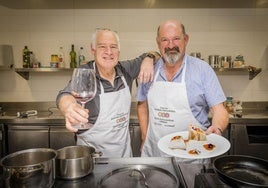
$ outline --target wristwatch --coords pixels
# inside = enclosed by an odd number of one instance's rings
[[[150,53],[147,53],[145,57],[147,57],[151,58],[155,61],[156,58],[154,54]]]

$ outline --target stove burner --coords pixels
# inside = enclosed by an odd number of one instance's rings
[[[203,167],[200,172],[200,173],[195,175],[195,177],[194,188],[216,188],[214,187],[221,188],[230,188],[232,187],[228,185],[219,179],[212,167],[206,167],[204,164]]]
[[[112,188],[116,187],[125,188],[151,188],[149,187],[158,188],[168,187],[171,188],[178,188],[179,183],[176,177],[168,171],[154,166],[146,165],[132,165],[130,166],[121,168],[114,170],[111,172],[105,175],[99,182],[98,187]]]
[[[231,187],[220,180],[215,173],[205,173],[203,174],[197,174],[195,177],[195,179],[194,188],[231,188]]]

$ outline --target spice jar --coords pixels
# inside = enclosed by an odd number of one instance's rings
[[[220,68],[220,56],[218,55],[209,55],[209,56],[208,60],[209,58],[209,63],[212,68]]]
[[[59,55],[53,54],[52,53],[51,58],[50,67],[53,68],[58,68],[59,59],[58,56]]]
[[[221,56],[221,67],[226,68],[232,68],[231,57],[232,56]]]

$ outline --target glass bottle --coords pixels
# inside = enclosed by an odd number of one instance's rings
[[[84,54],[83,47],[80,47],[78,61],[78,67],[84,64],[85,64],[85,58]]]
[[[29,63],[29,67],[32,68],[33,68],[33,66],[35,59],[35,55],[32,51],[28,52],[30,53],[29,56],[30,59]]]
[[[22,52],[23,66],[23,68],[29,68],[30,66],[30,64],[29,59],[30,61],[29,55],[30,55],[29,51],[28,46],[25,46]]]
[[[59,68],[65,68],[65,58],[64,54],[63,47],[60,47],[58,55],[59,63]]]
[[[70,53],[69,52],[70,58],[70,68],[76,68],[77,67],[76,54],[75,49],[74,51],[74,46],[72,43],[72,47]]]

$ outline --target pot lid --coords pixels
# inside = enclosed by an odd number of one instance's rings
[[[139,188],[139,187],[143,188],[147,187],[160,188],[166,187],[173,188],[177,188],[179,184],[177,179],[173,174],[168,171],[158,167],[147,165],[132,165],[130,166],[117,169],[114,170],[102,177],[98,184],[98,187],[112,188],[116,187],[125,188]]]

